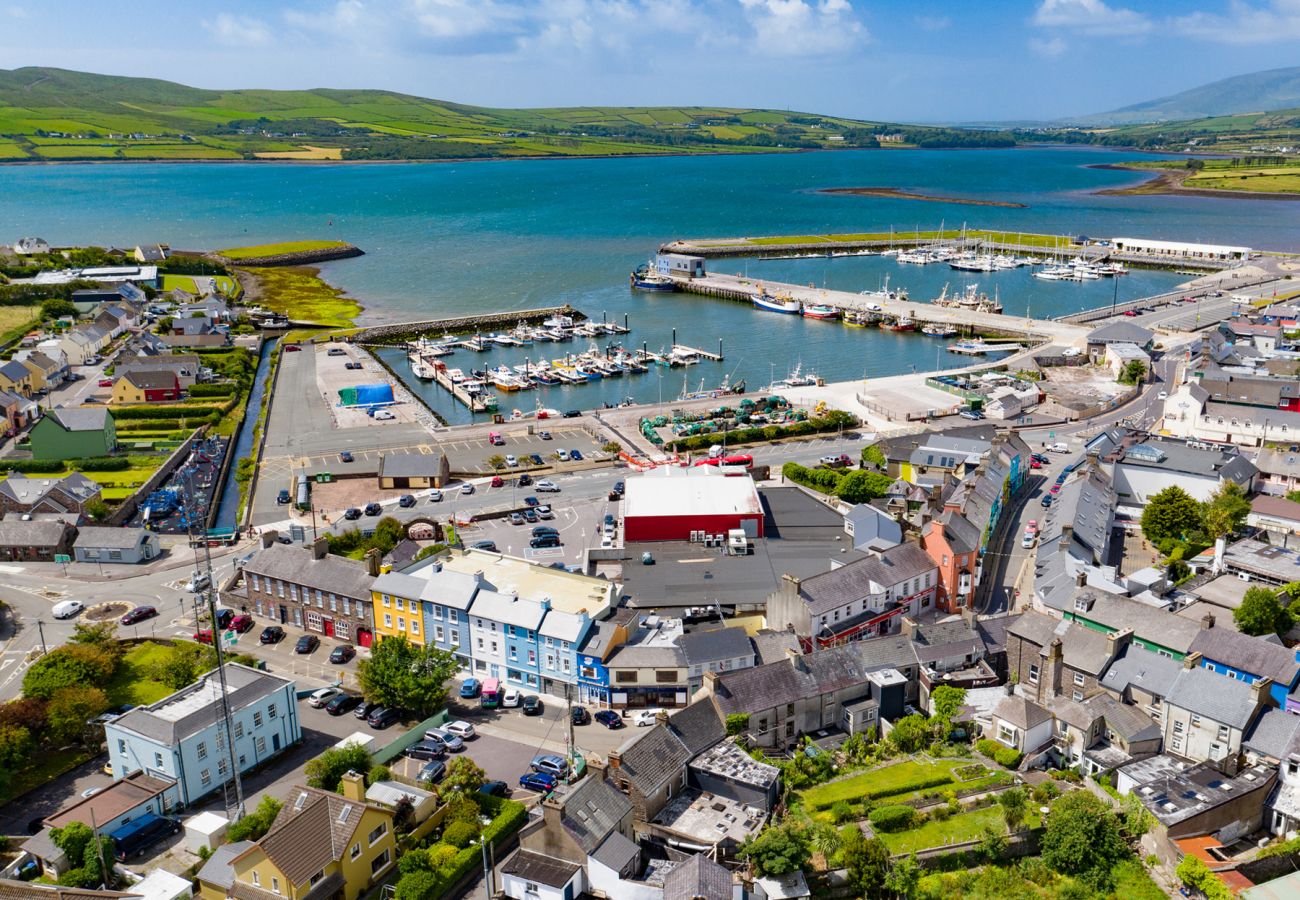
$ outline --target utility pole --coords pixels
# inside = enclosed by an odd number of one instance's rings
[[[42,653],[43,656],[48,652],[43,632],[43,620],[37,618],[38,631],[40,638]]]

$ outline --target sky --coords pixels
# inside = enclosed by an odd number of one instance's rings
[[[133,0],[117,5],[93,0],[0,0],[0,70],[35,65],[166,79],[206,88],[379,88],[477,105],[512,107],[599,105],[721,105],[788,109],[890,121],[957,122],[1052,119],[1107,110],[1176,92],[1231,75],[1297,64],[1294,48],[1300,39],[1300,0],[740,0],[164,0]]]

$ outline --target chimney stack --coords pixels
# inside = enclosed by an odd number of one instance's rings
[[[669,717],[667,710],[661,708],[656,715],[656,724],[661,724],[668,725]]]
[[[609,751],[607,755],[608,763],[608,768],[611,772],[619,769],[621,762],[621,751],[616,748]]]
[[[260,536],[262,548],[268,548],[276,543],[278,536],[278,531],[275,529],[267,529],[262,531]]]
[[[365,557],[364,556],[367,574],[372,577],[376,577],[380,574],[381,552],[376,548],[372,548],[366,552]]]
[[[323,560],[327,555],[329,546],[327,537],[322,535],[312,542],[312,556],[314,560]]]
[[[1038,701],[1042,702],[1061,693],[1063,661],[1063,643],[1059,637],[1054,637],[1048,645],[1045,676],[1040,682]]]
[[[365,803],[365,784],[363,776],[351,769],[342,776],[340,787],[340,791],[345,799],[358,803]]]
[[[1207,612],[1201,619],[1201,628],[1204,630],[1208,630],[1214,628],[1216,619],[1212,613]]]
[[[1271,694],[1272,678],[1266,677],[1253,682],[1250,686],[1253,706],[1257,708],[1264,705],[1271,705]]]
[[[1086,586],[1087,582],[1087,574],[1085,570],[1081,570],[1075,574],[1075,586],[1081,588]]]
[[[1188,654],[1183,661],[1183,665],[1184,669],[1190,670],[1197,667],[1202,658],[1202,654],[1198,652],[1194,652]]]
[[[902,636],[910,640],[914,637],[915,631],[917,627],[917,622],[910,616],[902,616],[900,631]]]

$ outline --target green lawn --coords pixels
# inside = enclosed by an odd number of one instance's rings
[[[1005,781],[1005,775],[984,770],[983,774],[968,780],[961,780],[952,770],[973,764],[968,759],[952,758],[933,761],[909,760],[809,788],[801,793],[805,806],[811,810],[827,809],[840,800],[851,802],[888,797],[892,800],[903,800],[931,791],[950,789],[963,790],[969,787],[987,787]]]
[[[153,703],[173,693],[172,689],[150,677],[152,667],[163,658],[168,648],[163,644],[144,643],[132,647],[124,657],[107,689],[109,700],[114,705],[124,704],[143,705]]]
[[[196,296],[207,291],[200,290],[195,281],[195,276],[170,274],[161,275],[162,283],[161,291],[167,292],[178,288]],[[209,277],[213,278],[216,283],[217,290],[228,296],[234,296],[238,290],[238,282],[231,276],[198,276],[205,284]]]
[[[931,820],[912,830],[892,833],[882,832],[877,834],[892,854],[904,854],[925,849],[981,839],[985,828],[992,828],[1001,833],[1007,832],[1000,806],[995,805],[954,815],[943,821]],[[1039,813],[1034,809],[1026,818],[1025,827],[1036,828],[1039,824]]]
[[[809,244],[835,242],[886,241],[891,239],[899,241],[955,240],[963,235],[959,230],[929,231],[906,231],[840,234],[768,236],[746,238],[736,240],[700,241],[701,246],[733,246],[738,245],[775,246],[790,244]],[[967,238],[1048,248],[1069,245],[1071,239],[1067,236],[968,229],[965,233]]]
[[[223,249],[216,252],[232,260],[239,260],[342,247],[347,246],[347,242],[334,240],[305,240],[307,241],[285,242]]]
[[[264,307],[283,314],[293,321],[313,322],[327,327],[345,327],[353,324],[353,320],[362,310],[361,305],[321,279],[316,269],[309,267],[270,267],[248,269],[260,282],[261,292],[258,302]]]

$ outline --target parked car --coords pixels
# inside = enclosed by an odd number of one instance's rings
[[[307,634],[299,637],[295,646],[295,653],[304,655],[314,652],[319,646],[319,639],[313,635]]]
[[[395,413],[387,409],[380,409],[374,412],[373,417],[374,419],[382,421],[388,421],[397,419]],[[358,363],[357,368],[362,367]]]
[[[533,465],[539,466],[544,465],[544,461],[540,454],[534,453],[529,455],[529,458]]]
[[[98,387],[105,388],[109,388],[113,387],[113,379],[109,378],[98,379]]]
[[[509,514],[509,520],[510,524],[518,526],[524,524],[523,516],[517,512]]]
[[[522,515],[525,521],[526,522],[531,524],[539,522],[539,517],[537,513],[534,509],[530,508],[523,511]]]
[[[381,505],[375,501],[367,504],[364,510],[364,515],[368,517],[372,517],[381,515],[383,511]]]
[[[326,687],[314,691],[308,698],[308,704],[314,708],[321,708],[327,703],[335,697],[343,693],[338,687]]]
[[[439,728],[430,729],[425,732],[425,740],[435,742],[441,743],[448,751],[453,753],[463,751],[465,747],[463,740],[456,735],[445,729]]]
[[[422,760],[429,760],[440,759],[446,756],[448,749],[440,742],[429,741],[425,740],[411,746],[405,751],[405,755],[410,758]]]
[[[190,578],[186,583],[183,589],[187,592],[193,593],[207,589],[210,584],[210,579],[206,572],[193,572]]]
[[[302,349],[300,345],[291,343],[292,344],[286,344],[284,348],[284,352],[300,352]]]
[[[470,545],[472,549],[476,549],[491,552],[498,552],[498,548],[494,541],[488,540],[481,540],[474,542]]]
[[[1031,458],[1030,463],[1030,469],[1038,469],[1042,468],[1043,464],[1041,461],[1036,458]]]
[[[465,482],[467,483],[462,484],[460,491],[462,495],[471,495],[475,493],[475,486],[471,483]]]
[[[558,530],[552,526],[538,525],[532,529],[532,537],[541,537],[547,535],[553,535],[558,536],[559,534]]]
[[[583,461],[583,456],[580,451],[575,449],[570,451],[569,455],[571,460],[576,461]]]
[[[361,697],[354,694],[340,693],[328,702],[324,708],[326,712],[332,716],[339,716],[349,711],[353,710],[363,702]]]
[[[1051,506],[1054,495],[1048,494],[1041,499],[1040,504],[1042,507],[1047,508]]]
[[[607,500],[611,502],[616,502],[621,500],[623,496],[621,492],[611,489],[607,495]]]
[[[410,508],[416,506],[416,498],[412,495],[406,494],[399,497],[398,505],[402,508]]]
[[[557,779],[549,775],[536,772],[529,772],[519,777],[519,784],[523,788],[541,793],[549,793],[556,787]]]
[[[341,463],[351,463],[355,460],[353,454],[349,451],[339,451],[338,458]]]
[[[539,434],[540,439],[547,441],[552,440],[552,436],[549,431],[543,430]]]
[[[489,796],[503,797],[508,797],[511,792],[509,785],[504,781],[494,780],[484,782],[479,789],[479,793]]]
[[[504,693],[501,705],[504,708],[510,708],[519,707],[521,700],[521,693],[517,689],[511,688],[507,688]]]
[[[255,622],[252,616],[241,614],[233,617],[230,622],[228,627],[240,634],[246,633],[255,627]]]
[[[527,695],[522,699],[521,706],[523,714],[527,716],[534,716],[541,715],[544,707],[540,698],[536,695]]]
[[[1069,453],[1070,451],[1068,444],[1061,442],[1056,442],[1048,448],[1051,452],[1058,453]]]
[[[564,462],[570,460],[570,454],[568,450],[562,448],[555,451],[555,455],[558,461]]]
[[[476,678],[471,677],[464,680],[461,685],[459,695],[462,699],[473,699],[479,696],[481,689],[481,682]]]
[[[522,473],[517,479],[517,486],[522,487],[531,486],[533,483],[533,477],[527,473]]]
[[[431,502],[441,502],[443,498],[443,494],[441,490],[435,488],[429,491],[428,497]]]
[[[157,611],[153,606],[143,605],[134,608],[123,615],[120,621],[122,625],[132,625],[157,616]]]
[[[210,629],[198,629],[192,636],[193,641],[213,645],[214,641],[213,631]]]
[[[554,513],[549,505],[540,505],[535,511],[540,520],[550,520],[555,518]]]
[[[556,754],[538,754],[531,762],[532,771],[549,775],[557,779],[567,777],[569,770],[569,763],[565,758]]]
[[[979,420],[984,418],[983,414],[974,410],[964,409],[958,412],[960,417],[972,420]]]
[[[562,542],[558,534],[550,534],[530,539],[529,546],[533,549],[550,549],[562,546]]]
[[[624,727],[624,723],[621,717],[615,712],[611,710],[600,710],[594,714],[593,719],[600,724],[611,730],[619,729]]]
[[[504,487],[505,481],[500,475],[494,475],[490,482],[490,487],[495,488],[500,488]]]
[[[563,418],[576,418],[582,415],[581,411],[576,409],[572,409],[574,410],[569,410],[563,413]]]
[[[472,739],[476,737],[476,732],[473,726],[469,723],[462,720],[457,720],[445,725],[443,730],[459,738],[463,741]]]
[[[654,725],[657,719],[657,716],[662,710],[658,708],[651,708],[638,711],[633,718],[634,724],[640,727],[646,727]]]
[[[366,720],[369,726],[379,730],[383,730],[401,721],[402,715],[402,710],[391,707],[378,707],[369,713]]]
[[[580,726],[588,724],[591,720],[591,716],[587,709],[583,706],[578,705],[571,708],[571,723],[575,726]]]
[[[416,779],[417,783],[436,783],[442,780],[446,772],[446,764],[438,760],[433,760],[428,762],[417,772]]]
[[[350,521],[359,519],[361,516],[361,509],[354,507],[348,507],[344,513],[343,518]]]
[[[830,455],[822,456],[819,460],[820,465],[836,468],[847,467],[852,464],[851,458],[846,454],[839,454],[835,455]]]
[[[356,655],[356,648],[350,644],[343,644],[333,648],[329,656],[329,662],[335,664],[343,664],[353,659]]]
[[[1033,548],[1035,537],[1035,535],[1027,530],[1022,536],[1021,543],[1021,547],[1025,549]]]
[[[505,456],[506,467],[513,468],[518,465],[518,461],[516,457],[511,454]]]
[[[111,834],[115,858],[121,862],[144,855],[146,851],[165,838],[179,833],[182,827],[178,821],[151,813],[146,813],[115,830]]]
[[[1027,532],[1032,533],[1036,535],[1038,532],[1038,525],[1037,520],[1030,519],[1026,524],[1026,528]]]
[[[539,492],[556,493],[561,491],[560,487],[548,480],[540,480],[534,486],[535,490]]]
[[[354,712],[355,718],[366,721],[371,713],[380,708],[380,706],[377,702],[363,700],[358,706]]]
[[[280,505],[287,505],[291,500],[289,489],[281,489],[277,495],[276,502]]]
[[[283,628],[277,625],[273,625],[265,627],[260,635],[259,640],[260,644],[274,644],[283,640],[286,634]]]
[[[526,507],[535,508],[540,505],[540,501],[534,496],[527,496],[522,500]]]

